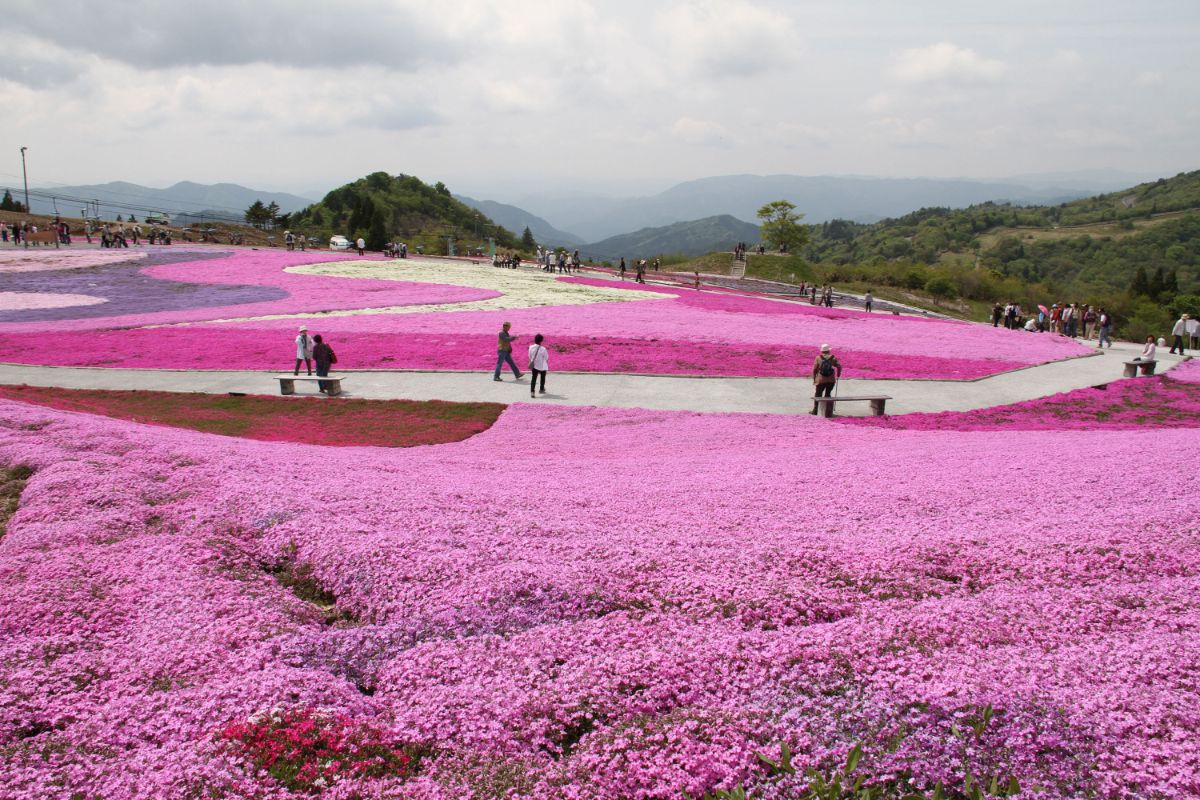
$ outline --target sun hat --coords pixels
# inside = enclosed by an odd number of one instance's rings
[[[831,346],[828,344],[822,344],[820,349],[822,353],[831,352]]]
[[[308,330],[306,326],[302,326],[299,328],[299,332],[307,332],[307,330]]]

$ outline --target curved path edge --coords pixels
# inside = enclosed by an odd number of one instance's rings
[[[804,378],[731,378],[573,373],[549,373],[547,395],[537,397],[536,403],[687,411],[795,414],[811,411],[811,382]],[[887,409],[890,414],[971,410],[1015,403],[1120,380],[1124,362],[1141,352],[1135,345],[1120,343],[1102,353],[1025,368],[973,381],[844,379],[838,387],[839,395],[882,394],[892,397]],[[89,389],[222,393],[275,394],[280,389],[273,377],[280,372],[152,370],[0,364],[0,384]],[[508,373],[501,384],[493,381],[489,372],[369,371],[345,371],[344,396],[361,398],[499,402],[506,403],[528,401],[529,377],[515,383]],[[838,415],[864,415],[869,412],[864,402],[839,406]],[[1165,372],[1184,359],[1161,354],[1157,372]],[[301,393],[317,394],[312,384],[302,384]]]

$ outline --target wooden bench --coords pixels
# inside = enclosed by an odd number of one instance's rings
[[[1124,366],[1123,377],[1130,378],[1136,377],[1139,367],[1143,376],[1153,375],[1155,372],[1156,360],[1132,360],[1123,362]]]
[[[54,244],[57,250],[60,246],[60,241],[58,232],[53,230],[43,230],[36,232],[27,232],[23,240],[27,247],[30,243],[39,244]]]
[[[295,382],[300,381],[308,382],[323,381],[327,383],[327,395],[334,396],[341,394],[341,383],[346,377],[339,375],[329,375],[321,378],[315,375],[279,375],[275,377],[280,383],[281,395],[291,395],[295,393]]]
[[[893,399],[889,396],[877,395],[864,395],[859,396],[813,397],[814,402],[818,404],[821,415],[828,418],[832,418],[835,404],[841,402],[865,401],[870,403],[871,411],[874,416],[884,416],[886,400]]]

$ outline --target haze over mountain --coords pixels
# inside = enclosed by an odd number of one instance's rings
[[[794,202],[809,224],[840,218],[867,223],[901,215],[925,207],[960,207],[990,201],[1024,204],[1055,204],[1130,184],[1119,176],[1086,175],[1063,177],[1062,185],[1044,177],[1030,176],[1033,186],[1018,183],[967,179],[887,178],[856,176],[742,175],[708,177],[677,184],[657,194],[640,197],[617,197],[535,194],[514,201],[523,211],[546,219],[554,226],[593,242],[630,231],[728,214],[747,222],[755,221],[758,207],[777,198]]]
[[[225,218],[241,222],[245,209],[260,199],[264,204],[277,203],[283,213],[295,211],[311,204],[312,200],[289,193],[262,191],[231,183],[203,184],[183,180],[167,188],[159,189],[121,181],[100,184],[30,188],[30,204],[33,212],[78,217],[88,201],[99,200],[101,217],[112,219],[119,213],[126,217],[132,213],[140,218],[151,212],[165,212],[174,216],[187,215]],[[23,200],[23,187],[9,187],[15,199]]]
[[[482,201],[455,193],[454,198],[467,205],[476,209],[517,236],[521,236],[526,226],[529,228],[536,241],[542,244],[556,246],[575,246],[584,244],[584,240],[579,236],[559,230],[544,219],[515,206],[488,200]]]

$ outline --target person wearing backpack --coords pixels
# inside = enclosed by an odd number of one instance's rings
[[[820,353],[814,361],[812,371],[812,376],[815,388],[813,409],[810,413],[815,416],[818,412],[818,403],[816,398],[832,396],[832,392],[843,368],[837,358],[833,355],[829,344],[821,344]]]
[[[318,334],[313,337],[314,345],[312,352],[312,356],[316,369],[317,377],[328,377],[332,364],[337,363],[337,357],[330,345],[324,342],[322,335]],[[318,381],[319,392],[324,393],[328,391],[331,382],[323,381]]]

